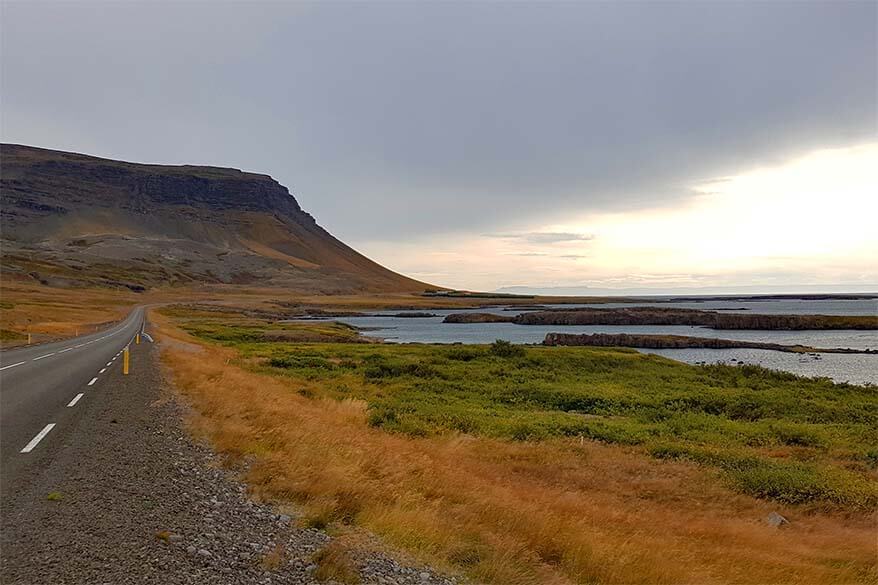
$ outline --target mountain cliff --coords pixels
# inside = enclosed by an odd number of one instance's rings
[[[66,286],[108,285],[142,289],[156,286],[215,283],[279,286],[314,292],[407,291],[423,290],[426,285],[390,271],[347,246],[317,224],[284,187],[270,177],[229,168],[138,164],[4,143],[0,147],[0,228],[2,235],[4,278],[36,279],[47,284]]]

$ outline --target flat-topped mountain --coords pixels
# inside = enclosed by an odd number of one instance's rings
[[[135,288],[188,283],[227,283],[287,287],[316,292],[345,292],[391,290],[423,290],[425,285],[384,268],[336,239],[302,209],[287,189],[269,176],[229,168],[138,164],[4,143],[0,147],[0,228],[2,232],[4,278],[27,278],[58,285],[123,285]]]

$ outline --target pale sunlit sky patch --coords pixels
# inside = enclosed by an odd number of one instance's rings
[[[519,234],[488,234],[460,241],[443,236],[422,240],[400,252],[382,251],[380,242],[375,244],[375,254],[397,255],[398,269],[452,286],[488,289],[539,283],[543,286],[627,288],[650,287],[665,289],[739,283],[768,288],[779,285],[778,274],[799,284],[832,285],[845,282],[864,286],[878,282],[878,142],[854,147],[817,151],[780,165],[762,167],[693,185],[690,197],[674,207],[584,215],[567,223],[536,226]],[[428,263],[435,271],[423,273],[417,269]]]

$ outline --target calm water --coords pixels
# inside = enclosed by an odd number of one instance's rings
[[[445,324],[441,321],[447,314],[465,312],[488,312],[509,315],[517,314],[520,310],[507,310],[503,306],[468,310],[430,310],[437,317],[421,318],[400,318],[391,316],[398,311],[383,312],[367,317],[339,318],[335,320],[369,330],[363,334],[399,343],[489,343],[499,338],[516,343],[539,344],[549,332],[581,333],[620,333],[665,334],[720,338],[830,348],[878,349],[878,331],[839,330],[835,331],[783,331],[717,330],[686,326],[528,326],[505,323]],[[878,384],[878,355],[821,354],[820,359],[775,351],[746,349],[662,349],[646,351],[689,363],[743,362],[804,375],[828,377],[839,382],[866,383]],[[850,301],[833,300],[821,301],[781,301],[716,301],[673,303],[639,303],[635,306],[659,306],[716,310],[747,309],[751,312],[771,314],[782,313],[849,315],[878,314],[878,300]],[[599,305],[565,305],[607,307],[636,305],[614,303]]]

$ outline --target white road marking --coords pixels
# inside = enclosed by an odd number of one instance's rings
[[[55,427],[55,423],[49,423],[19,452],[23,453],[27,453],[31,452],[48,433]]]
[[[55,355],[55,352],[51,352],[53,353],[46,354],[42,356],[37,357],[32,359],[32,361],[36,361]]]
[[[74,348],[70,347],[72,348],[67,348],[58,352],[59,354],[62,353],[72,350]]]
[[[76,348],[79,348],[87,344],[79,344],[72,347]]]
[[[75,406],[78,401],[83,397],[84,393],[79,393],[68,403],[67,407],[71,407]]]
[[[104,368],[99,371],[99,374],[103,374],[106,370],[106,368]]]
[[[108,367],[112,364],[112,360],[111,362],[109,362],[105,365]]]
[[[6,366],[0,367],[0,371],[10,368],[12,368],[23,364],[26,362],[19,362],[17,363],[11,364]]]
[[[91,386],[96,382],[98,378],[96,377],[95,377],[86,385]]]

